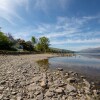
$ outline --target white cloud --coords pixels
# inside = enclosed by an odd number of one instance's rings
[[[44,12],[48,14],[50,9],[54,8],[54,10],[57,6],[58,4],[58,7],[63,8],[64,8],[64,7],[66,3],[68,7],[68,5],[70,1],[71,0],[0,0],[0,17],[12,24],[15,24],[15,20],[14,20],[15,18],[21,20],[23,20],[22,16],[19,14],[18,9],[22,8],[28,12],[32,11],[30,12],[34,13],[34,10],[38,10],[36,11],[41,10]]]
[[[72,1],[73,0],[34,0],[34,4],[32,5],[34,5],[33,9],[40,10],[47,14],[48,14],[51,9],[53,10],[58,9],[62,9],[63,10],[68,7],[69,7],[69,6]]]
[[[83,26],[85,26],[88,22],[89,21],[91,20],[89,18],[88,20],[82,17],[83,18],[76,18],[72,17],[74,18],[62,17],[58,17],[58,19],[56,23],[54,24],[48,24],[42,23],[37,25],[33,27],[30,26],[29,28],[23,28],[27,30],[23,31],[17,32],[20,33],[24,36],[25,34],[25,39],[30,36],[30,39],[32,35],[37,37],[38,38],[42,36],[46,36],[46,37],[50,38],[51,42],[51,44],[59,44],[74,43],[100,43],[100,39],[97,39],[98,34],[100,34],[100,30],[91,30],[87,27],[83,28]],[[89,30],[88,29],[90,30],[84,33],[84,29],[85,29]],[[65,38],[63,39],[61,39],[61,40],[58,38],[63,37]]]
[[[20,20],[24,20],[23,19],[17,12],[17,8],[20,7],[24,6],[27,7],[26,5],[28,4],[28,0],[0,0],[0,17],[12,24],[16,24],[14,22],[14,18],[16,18]]]
[[[86,44],[91,43],[100,43],[100,39],[93,39],[85,40],[87,39],[82,40],[80,39],[76,40],[72,39],[74,40],[69,39],[67,40],[63,40],[59,41],[61,40],[57,41],[53,41],[50,43],[54,45],[57,44],[55,45],[65,44],[74,43],[72,44],[76,43],[74,44],[80,43],[85,44],[83,43],[88,43]]]

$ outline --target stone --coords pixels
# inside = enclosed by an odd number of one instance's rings
[[[66,89],[70,92],[76,92],[76,88],[73,86],[68,84],[66,87]]]
[[[23,74],[28,72],[26,71],[28,70],[23,70],[22,72]]]
[[[86,95],[87,100],[95,100],[92,98],[88,95]]]
[[[17,96],[17,100],[22,100],[22,97],[21,96]]]
[[[64,88],[59,87],[59,88],[54,91],[59,94],[60,94],[64,92]]]
[[[43,73],[42,77],[43,75],[43,79],[47,79],[47,73]]]
[[[80,77],[84,79],[85,77],[86,76],[82,76]]]
[[[74,72],[72,71],[67,72],[70,74],[71,74]]]
[[[43,93],[41,93],[41,94],[37,96],[35,100],[43,100]]]
[[[3,96],[4,95],[0,94],[0,100],[2,100]]]
[[[90,94],[90,88],[86,87],[84,87],[84,90],[86,94]]]
[[[5,85],[6,83],[6,81],[4,80],[0,82],[1,85]]]
[[[98,96],[99,92],[98,90],[93,90],[93,92],[94,96]]]
[[[68,95],[72,96],[76,96],[78,94],[75,92],[70,92],[70,94]]]
[[[40,84],[41,87],[46,88],[47,88],[47,84],[48,84],[46,79],[44,80],[42,80],[42,82]]]
[[[66,80],[70,83],[75,83],[76,81],[77,80],[73,77],[69,78]]]
[[[17,92],[13,92],[10,94],[15,95],[17,94]]]
[[[85,79],[83,79],[85,85],[90,88],[91,86],[89,82]]]
[[[3,100],[11,100],[7,97],[4,97]]]
[[[68,77],[69,75],[69,73],[67,73],[66,72],[65,77]]]
[[[80,98],[80,100],[86,100],[86,96],[82,95]]]
[[[47,91],[45,95],[45,96],[50,97],[51,97],[55,94],[53,92]]]
[[[28,87],[27,85],[28,91],[35,91],[37,86],[35,83],[30,84]]]
[[[3,91],[4,89],[4,87],[2,86],[0,86],[0,91]]]
[[[38,77],[34,77],[32,80],[32,81],[37,83],[40,82],[40,81],[42,77],[40,76],[36,76]]]
[[[78,73],[73,72],[72,75],[74,76],[78,76]]]
[[[57,68],[58,71],[63,71],[63,68]]]
[[[30,98],[34,98],[34,93],[32,92],[28,92],[29,99]]]
[[[38,95],[42,93],[39,91],[37,91],[33,94]]]
[[[72,96],[68,96],[67,100],[74,100]]]

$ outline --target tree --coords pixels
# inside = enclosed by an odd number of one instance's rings
[[[39,39],[39,44],[42,46],[40,46],[42,51],[45,52],[47,52],[49,48],[50,43],[49,45],[50,42],[48,38],[46,37],[42,37],[40,38]]]
[[[3,27],[0,27],[0,33],[2,28]]]
[[[36,44],[36,39],[33,35],[31,39],[33,45]]]
[[[36,51],[40,51],[39,52],[43,51],[42,45],[39,43],[35,46]]]
[[[0,32],[0,50],[7,50],[11,49],[12,45],[13,45],[11,41],[9,39],[3,32]]]

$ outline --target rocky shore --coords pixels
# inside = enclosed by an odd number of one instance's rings
[[[13,55],[6,56],[0,55],[0,100],[100,100],[100,91],[96,89],[95,90],[95,86],[93,82],[88,82],[84,76],[81,76],[77,73],[70,71],[66,72],[61,68],[56,69],[58,70],[50,70],[52,69],[46,70],[37,64],[36,61],[39,60],[46,59],[46,58],[55,56],[57,55],[45,54],[36,54],[34,55],[27,55],[11,56]]]

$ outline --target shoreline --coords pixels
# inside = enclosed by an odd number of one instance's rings
[[[34,55],[22,55],[16,56],[8,55],[4,56],[0,55],[0,95],[0,99],[2,100],[6,99],[17,100],[56,100],[77,100],[75,99],[84,100],[99,100],[100,98],[98,93],[100,92],[100,91],[96,90],[94,85],[93,83],[89,83],[84,77],[79,77],[81,76],[74,72],[68,72],[64,73],[62,68],[58,68],[58,69],[54,71],[50,70],[47,70],[44,68],[39,67],[36,62],[38,60],[48,59],[50,57],[54,57],[59,55],[45,54],[36,54]]]

